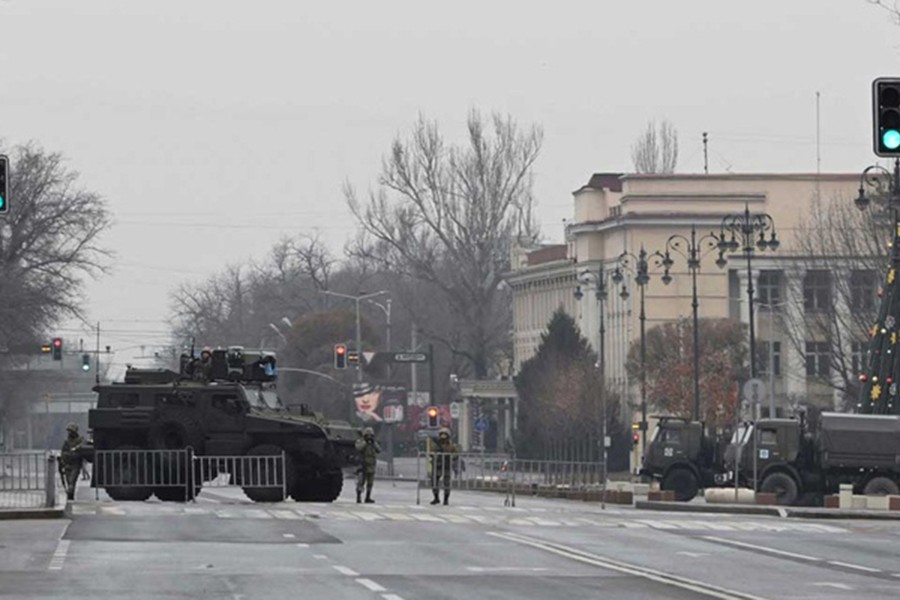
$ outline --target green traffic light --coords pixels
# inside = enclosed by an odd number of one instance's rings
[[[82,366],[82,370],[86,372],[90,370],[90,365],[88,364],[83,364]]]
[[[882,138],[882,142],[885,148],[889,150],[895,150],[900,148],[900,131],[893,129],[888,129],[883,133]]]
[[[3,210],[5,206],[5,199],[1,194],[0,196],[0,210]]]

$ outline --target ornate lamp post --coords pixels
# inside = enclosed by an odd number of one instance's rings
[[[640,290],[639,314],[640,330],[641,394],[641,420],[640,425],[642,445],[642,451],[646,451],[647,413],[646,388],[646,334],[645,287],[650,280],[649,271],[648,254],[642,244],[638,255],[625,251],[618,257],[617,264],[611,275],[612,282],[619,284],[624,280],[623,270],[634,272],[634,281]],[[620,296],[624,301],[630,295],[626,286],[622,284]]]
[[[693,352],[693,393],[694,397],[693,418],[696,422],[701,420],[700,393],[699,352],[699,332],[697,274],[700,269],[702,257],[712,250],[717,248],[717,240],[713,233],[703,235],[698,239],[695,226],[692,225],[690,239],[680,234],[674,234],[669,237],[666,243],[662,264],[665,270],[661,278],[664,284],[668,285],[672,280],[670,270],[674,263],[671,257],[673,252],[685,257],[692,279]],[[719,254],[722,259],[722,250]]]
[[[580,272],[578,278],[579,283],[574,293],[576,299],[580,301],[583,297],[582,285],[594,284],[595,294],[599,309],[599,336],[598,363],[601,384],[599,389],[600,409],[599,419],[600,423],[600,436],[602,472],[601,477],[601,508],[605,510],[605,498],[607,470],[606,423],[607,415],[605,391],[605,307],[608,296],[608,287],[602,264],[596,272],[586,269]]]
[[[713,234],[720,255],[716,263],[721,269],[728,263],[723,255],[727,252],[734,253],[739,250],[745,255],[747,267],[747,289],[749,316],[750,356],[750,372],[751,378],[756,376],[755,331],[754,320],[754,292],[752,272],[752,257],[756,248],[760,251],[777,249],[780,243],[776,236],[774,221],[771,216],[766,213],[751,214],[747,204],[744,212],[725,216],[722,221],[719,234]]]

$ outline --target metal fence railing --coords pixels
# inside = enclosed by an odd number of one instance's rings
[[[285,453],[275,455],[207,456],[196,456],[191,448],[176,450],[99,450],[95,452],[92,487],[105,489],[113,499],[144,500],[154,493],[160,500],[193,500],[203,487],[241,487],[245,490],[272,489],[280,490],[281,498],[288,497]]]
[[[585,461],[560,461],[519,459],[506,454],[461,453],[449,454],[420,452],[417,457],[417,503],[421,502],[420,490],[424,488],[441,489],[448,487],[454,489],[501,492],[506,494],[505,505],[515,506],[516,495],[523,493],[532,494],[550,491],[558,492],[593,491],[605,498],[606,492],[604,475],[601,463]]]
[[[57,472],[57,457],[49,452],[43,451],[26,451],[11,453],[0,453],[0,510],[5,509],[52,507],[56,505],[57,489],[61,488]]]

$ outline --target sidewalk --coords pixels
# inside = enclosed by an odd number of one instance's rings
[[[43,491],[37,492],[20,492],[0,491],[0,520],[15,519],[42,519],[63,518],[67,516],[68,507],[65,493],[57,494],[55,507],[43,507],[45,495]]]

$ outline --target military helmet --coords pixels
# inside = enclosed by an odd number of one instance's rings
[[[65,429],[69,432],[79,433],[78,432],[78,426],[74,422],[70,422]]]
[[[442,427],[439,431],[438,437],[440,437],[445,436],[449,438],[451,434],[449,428],[445,427]]]
[[[201,354],[201,358],[204,354],[206,354],[210,356],[212,355],[212,350],[209,346],[205,346],[201,351],[200,356]]]
[[[372,427],[367,427],[365,428],[364,428],[362,433],[363,437],[374,437],[375,433]]]

